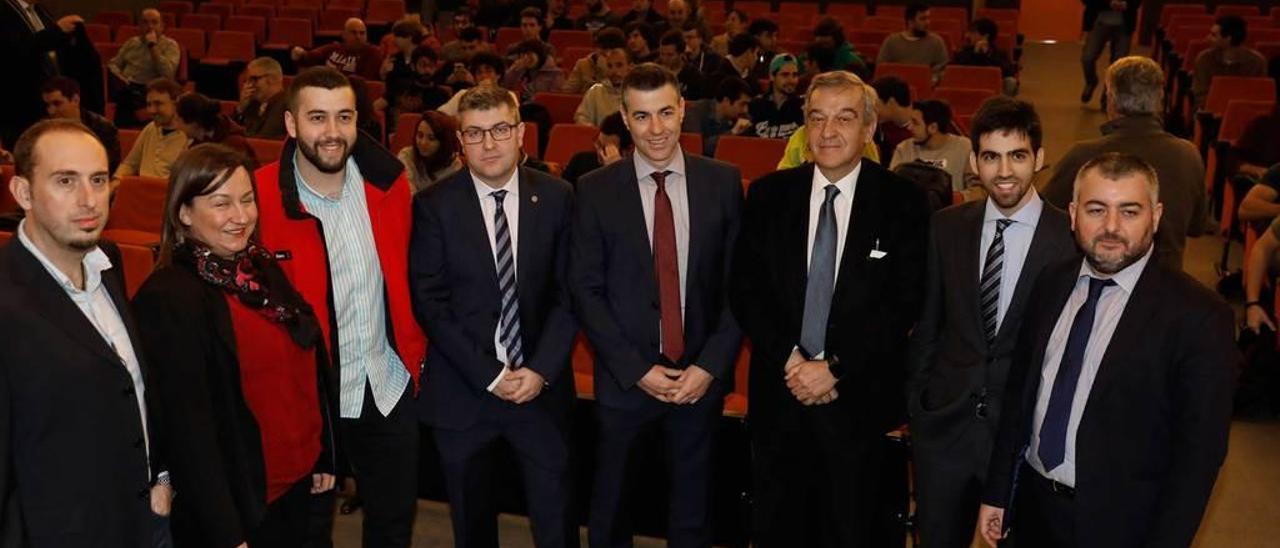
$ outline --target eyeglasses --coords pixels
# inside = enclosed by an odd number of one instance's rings
[[[494,141],[505,141],[510,139],[514,133],[514,126],[506,123],[502,123],[488,129],[484,129],[472,127],[464,129],[460,132],[464,144],[471,145],[482,144],[487,133]]]

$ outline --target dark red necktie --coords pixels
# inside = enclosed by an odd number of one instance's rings
[[[654,269],[660,296],[660,322],[662,341],[662,354],[673,362],[677,362],[684,352],[684,342],[680,295],[681,287],[674,219],[671,201],[665,189],[665,179],[669,172],[665,171],[658,171],[651,174],[657,187],[654,205],[653,237]]]

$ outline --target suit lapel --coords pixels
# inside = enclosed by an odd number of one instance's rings
[[[960,261],[961,265],[960,278],[961,282],[959,286],[964,293],[965,298],[970,304],[968,308],[972,314],[972,325],[976,326],[980,341],[985,344],[985,337],[980,306],[979,289],[981,274],[982,256],[985,252],[981,244],[983,226],[985,218],[985,202],[979,202],[976,208],[972,206],[965,212],[961,238],[958,243]]]
[[[1036,330],[1032,339],[1035,345],[1028,368],[1029,369],[1026,381],[1027,387],[1023,394],[1028,409],[1033,409],[1037,399],[1041,375],[1044,367],[1045,354],[1054,328],[1068,302],[1076,284],[1080,265],[1080,261],[1072,261],[1063,265],[1053,273],[1052,292],[1051,298],[1046,301],[1047,306],[1038,313],[1037,320],[1028,326]]]
[[[692,162],[690,157],[686,154],[684,159],[686,168],[685,179],[685,188],[687,196],[689,227],[687,258],[687,269],[682,284],[682,291],[686,292],[686,301],[691,304],[693,300],[688,298],[687,292],[690,285],[688,280],[695,279],[696,258],[701,256],[702,249],[705,244],[703,239],[709,232],[706,223],[710,222],[709,216],[703,213],[710,203],[710,199],[707,195],[708,185],[701,183],[703,175],[698,167]]]
[[[794,292],[787,301],[796,304],[801,315],[806,292],[808,263],[808,238],[810,215],[810,195],[812,190],[813,170],[817,168],[812,164],[806,164],[805,168],[797,172],[802,176],[788,187],[789,199],[784,211],[785,221],[782,225],[787,231],[784,237],[782,248],[786,255],[783,266],[786,277],[782,286],[792,288]]]
[[[517,287],[521,287],[526,279],[525,273],[531,260],[530,254],[535,242],[534,233],[541,225],[538,218],[540,213],[538,189],[524,167],[518,170],[519,205],[519,217],[516,235],[524,245],[519,245],[516,251]],[[520,295],[527,295],[529,291],[521,291]]]
[[[58,327],[70,338],[101,357],[120,364],[120,358],[64,290],[38,260],[15,236],[15,241],[10,245],[11,255],[17,264],[22,282],[29,288],[30,308],[41,314],[52,324]]]
[[[618,211],[623,218],[619,225],[623,233],[622,238],[630,243],[631,247],[652,257],[652,252],[643,205],[633,159],[629,158],[618,163],[618,169],[622,171],[617,189]],[[649,273],[644,279],[653,280],[648,289],[656,296],[657,290],[656,280],[653,276],[653,260],[640,260],[639,264]]]
[[[1029,250],[1016,284],[1011,302],[1008,310],[1018,310],[1026,299],[1035,280],[1031,273],[1037,273],[1061,251],[1056,244],[1057,240],[1053,237],[1052,232],[1064,229],[1050,214],[1052,206],[1045,201],[1037,224]],[[997,335],[997,340],[1018,326],[1009,326],[1007,322],[1003,322]]]
[[[496,294],[498,286],[496,264],[493,258],[495,254],[489,239],[487,224],[489,220],[485,218],[483,210],[475,193],[475,181],[468,169],[466,179],[469,184],[460,189],[459,204],[459,220],[462,224],[460,232],[466,240],[464,248],[468,249],[483,250],[488,252],[479,255],[483,264],[482,269],[486,274]],[[484,199],[491,199],[487,195]]]
[[[880,225],[881,211],[873,206],[881,202],[882,180],[871,173],[874,168],[864,161],[856,182],[847,233],[832,301],[833,309],[847,297],[848,292],[859,288],[849,287],[856,270],[860,270],[866,259],[862,253],[873,248],[879,235],[877,229]]]
[[[1149,320],[1155,312],[1162,297],[1162,282],[1163,275],[1153,254],[1134,287],[1134,291],[1127,302],[1101,361],[1088,399],[1092,401],[1106,390],[1115,376],[1121,369],[1121,365],[1115,362],[1135,349],[1145,347],[1143,336],[1150,324]],[[1090,404],[1086,403],[1085,414]]]

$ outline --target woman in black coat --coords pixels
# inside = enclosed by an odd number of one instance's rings
[[[257,214],[252,174],[243,155],[220,144],[203,144],[186,151],[173,166],[166,205],[159,266],[133,300],[144,349],[154,366],[155,380],[147,395],[161,401],[166,457],[175,493],[171,522],[175,545],[183,547],[301,546],[306,533],[311,496],[333,488],[332,382],[319,326],[310,308],[290,285],[269,252],[254,242]]]

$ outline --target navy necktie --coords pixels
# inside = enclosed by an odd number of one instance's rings
[[[508,363],[513,370],[523,366],[522,340],[520,330],[519,306],[516,282],[516,275],[509,228],[503,205],[507,190],[498,190],[490,194],[495,200],[496,207],[494,217],[498,283],[501,296],[500,326],[501,330],[500,340],[506,349]]]
[[[813,357],[825,351],[825,338],[835,280],[835,269],[838,236],[833,201],[840,192],[836,185],[828,184],[825,188],[826,195],[820,209],[807,278],[800,343],[800,350],[808,357]]]
[[[1066,437],[1073,404],[1088,342],[1092,334],[1098,303],[1104,288],[1115,284],[1114,280],[1089,277],[1088,298],[1078,311],[1073,320],[1063,356],[1054,381],[1047,410],[1042,422],[1039,437],[1038,456],[1046,472],[1052,471],[1065,460]]]

